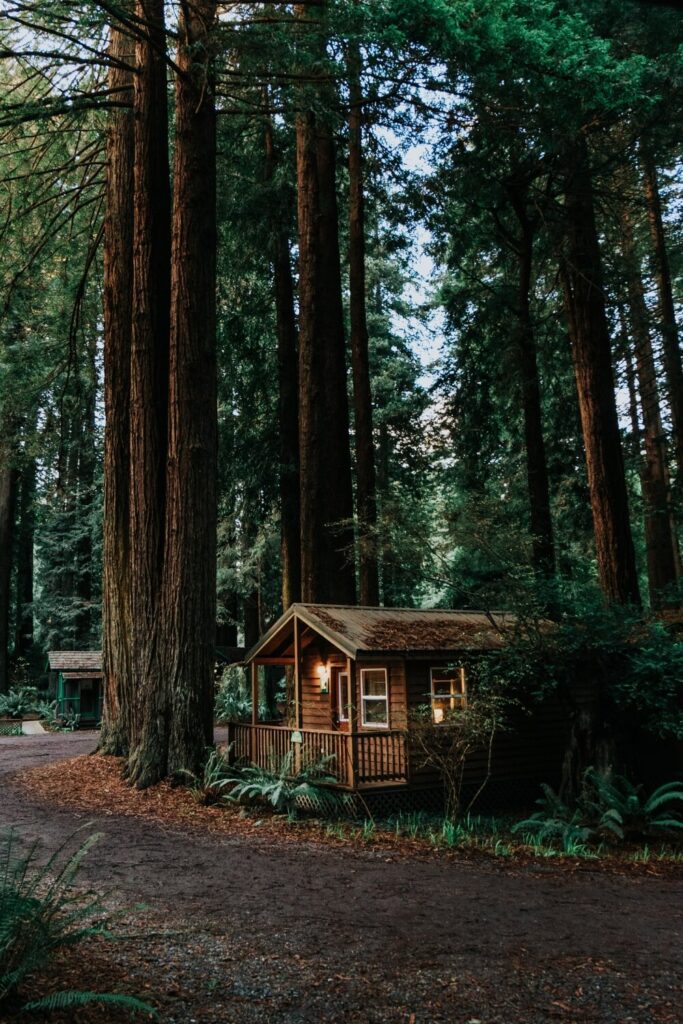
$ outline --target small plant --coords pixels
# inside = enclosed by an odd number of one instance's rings
[[[231,775],[233,786],[226,798],[235,801],[259,802],[270,804],[277,813],[285,813],[291,817],[295,817],[299,805],[305,800],[312,809],[324,814],[338,813],[345,803],[345,796],[328,788],[338,781],[330,771],[335,755],[324,755],[317,760],[304,763],[297,768],[294,763],[294,753],[290,750],[273,771],[254,765],[232,768]]]
[[[0,695],[0,716],[21,719],[24,715],[39,714],[45,709],[45,702],[37,688],[33,686],[22,686],[11,689],[6,693]]]
[[[197,802],[206,805],[216,804],[225,798],[226,787],[234,785],[234,775],[229,766],[226,756],[216,749],[208,748],[207,756],[201,776],[195,774],[186,770],[181,770],[178,774],[188,779],[191,792]]]
[[[525,831],[535,836],[540,842],[559,841],[565,853],[595,841],[619,842],[627,839],[637,839],[677,829],[683,829],[683,822],[678,811],[671,808],[672,803],[683,809],[683,783],[671,782],[659,787],[646,799],[642,794],[642,787],[636,787],[622,776],[599,772],[591,767],[584,773],[580,794],[575,805],[567,805],[549,785],[542,785],[543,796],[537,801],[538,811],[513,827],[513,832]]]
[[[504,728],[506,716],[514,701],[492,691],[481,690],[470,694],[464,706],[446,712],[444,718],[436,723],[431,705],[420,706],[410,714],[410,735],[415,751],[416,767],[431,767],[438,773],[443,783],[446,817],[454,821],[460,816],[463,784],[467,760],[475,750],[482,749],[488,751],[487,772],[483,782],[464,810],[469,811],[479,797],[490,777],[493,744],[497,733]]]
[[[17,836],[11,832],[0,840],[0,1007],[17,1002],[17,992],[27,976],[45,967],[59,951],[94,937],[111,935],[109,923],[97,895],[76,893],[73,883],[83,859],[99,838],[98,834],[90,836],[70,856],[67,852],[68,839],[44,864],[39,863],[39,844],[34,842],[25,853],[19,853]],[[117,994],[66,991],[53,994],[43,999],[33,1000],[21,1008],[26,1011],[61,1009],[97,1002],[115,1003],[131,1010],[156,1015],[152,1007],[134,998]]]

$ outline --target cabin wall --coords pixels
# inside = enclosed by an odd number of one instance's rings
[[[516,790],[521,802],[536,794],[540,782],[547,782],[555,787],[559,785],[563,760],[571,726],[570,709],[559,695],[551,695],[539,704],[532,705],[527,714],[523,709],[515,710],[511,716],[509,729],[500,732],[495,736],[491,754],[491,771],[486,790],[495,793],[496,788],[505,793],[505,800],[514,799]],[[408,661],[406,665],[408,707],[412,708],[430,703],[430,669],[458,663],[456,656],[447,661]],[[487,777],[489,750],[482,748],[471,755],[465,769],[464,786],[472,793]],[[438,786],[440,782],[438,773],[422,764],[419,753],[412,744],[410,749],[411,785],[417,788]]]

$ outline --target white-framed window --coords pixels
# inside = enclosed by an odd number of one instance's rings
[[[460,667],[453,668],[431,668],[430,672],[431,684],[431,696],[432,716],[434,723],[438,724],[446,720],[450,712],[462,709],[466,706],[466,685],[464,668]]]
[[[361,719],[362,725],[371,728],[389,728],[389,703],[387,670],[383,668],[373,668],[371,669],[361,669]]]

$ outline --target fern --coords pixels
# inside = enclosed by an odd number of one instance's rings
[[[226,800],[264,802],[271,805],[276,812],[295,815],[299,803],[305,799],[320,813],[335,813],[345,804],[344,796],[331,790],[329,786],[336,784],[336,776],[329,771],[336,755],[326,755],[304,764],[296,772],[293,767],[293,754],[290,750],[272,770],[254,765],[237,767],[232,770],[233,786]]]
[[[133,1012],[139,1012],[158,1018],[158,1014],[152,1006],[134,997],[121,994],[72,991],[61,991],[29,1003],[23,1006],[23,1012],[45,1011],[49,1012],[75,1008],[95,1003],[120,1006]]]
[[[104,913],[100,897],[93,893],[82,893],[74,890],[74,881],[83,860],[100,837],[98,833],[90,836],[73,852],[68,852],[75,836],[70,837],[42,864],[39,859],[40,845],[35,841],[25,852],[19,851],[17,835],[11,831],[0,840],[0,1005],[15,994],[27,975],[43,969],[59,950],[70,947],[90,938],[109,935],[111,918]],[[117,1002],[137,1010],[146,1005],[131,997],[108,994],[64,992],[31,1002],[26,1009],[46,1009],[80,1005],[83,1001],[92,1002],[94,997],[105,1002]]]
[[[536,802],[539,809],[529,818],[516,824],[512,831],[523,831],[542,839],[565,839],[570,836],[583,841],[603,839],[615,842],[683,828],[683,820],[670,805],[677,804],[683,809],[683,783],[675,781],[660,786],[647,799],[643,798],[640,787],[634,785],[624,776],[600,772],[591,766],[585,771],[580,795],[575,806],[569,807],[546,783],[542,787],[542,797]]]

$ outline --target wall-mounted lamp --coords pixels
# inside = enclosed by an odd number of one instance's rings
[[[324,663],[318,666],[318,674],[320,681],[320,690],[321,694],[327,694],[329,691],[329,675],[327,667]]]

